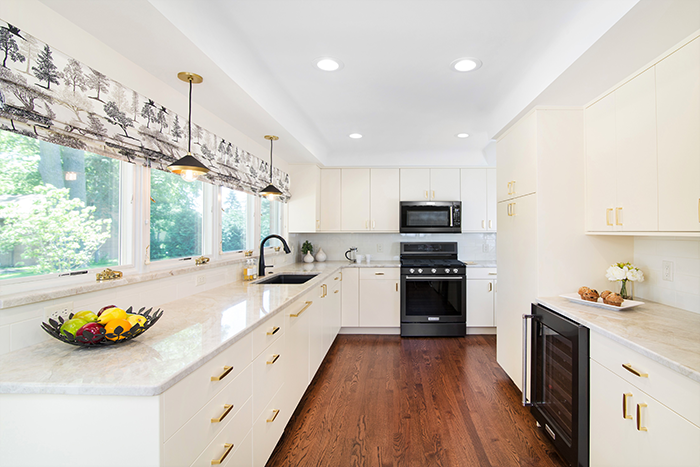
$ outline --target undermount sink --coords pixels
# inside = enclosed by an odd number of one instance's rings
[[[255,283],[260,284],[302,284],[316,277],[318,274],[276,274],[258,281]]]

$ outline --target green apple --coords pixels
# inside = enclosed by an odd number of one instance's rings
[[[74,337],[79,329],[83,326],[89,322],[86,319],[74,318],[63,323],[63,324],[60,328],[60,333],[66,336]]]

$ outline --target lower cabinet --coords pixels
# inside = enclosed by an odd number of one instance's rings
[[[467,316],[466,318],[468,327],[495,327],[495,301],[496,279],[496,268],[467,268]]]
[[[359,327],[400,327],[400,268],[361,268],[359,282],[360,287],[359,314]]]

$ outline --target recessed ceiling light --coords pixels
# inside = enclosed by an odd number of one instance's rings
[[[326,71],[335,71],[340,70],[343,66],[342,62],[332,58],[324,57],[318,59],[314,61],[315,66],[321,70]]]
[[[456,135],[456,137],[461,138],[468,138],[469,136],[469,134],[465,133],[460,133]]]
[[[451,63],[451,67],[456,71],[461,72],[466,72],[473,71],[481,67],[482,63],[479,59],[473,58],[461,58],[456,60]]]
[[[362,138],[362,134],[356,133],[351,133],[353,134],[349,134],[349,137],[354,139],[358,139]]]

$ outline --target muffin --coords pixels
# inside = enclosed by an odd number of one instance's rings
[[[583,299],[584,294],[590,290],[588,287],[584,286],[583,286],[579,288],[578,293],[581,297]]]
[[[600,293],[600,296],[604,301],[606,297],[612,293],[611,291],[607,290],[604,291]]]
[[[587,301],[596,302],[598,301],[599,296],[598,292],[594,289],[589,289],[585,291],[583,295],[581,295],[582,299]]]
[[[624,301],[624,300],[620,294],[614,293],[609,293],[603,300],[605,304],[617,306],[619,307]]]

